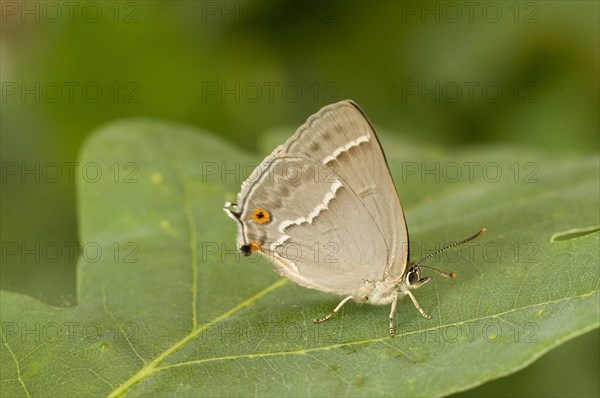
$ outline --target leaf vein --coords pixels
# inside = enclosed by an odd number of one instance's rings
[[[173,161],[173,168],[178,179],[182,190],[182,196],[183,208],[188,225],[189,233],[189,244],[191,257],[192,277],[192,330],[198,328],[197,311],[199,266],[198,263],[198,243],[197,222],[195,214],[193,210],[190,190],[189,185],[183,177],[184,173],[182,172],[179,164]]]
[[[124,331],[121,324],[117,320],[113,313],[109,310],[107,300],[106,290],[103,285],[101,290],[103,299],[103,310],[107,313],[118,328],[120,333],[125,339],[125,340],[131,348],[136,356],[145,364],[147,362],[144,358],[140,356],[133,344],[130,340],[128,335]],[[112,386],[111,384],[111,388],[115,388]]]
[[[21,375],[19,362],[14,353],[9,345],[5,335],[0,329],[0,333],[2,336],[2,340],[4,345],[5,345],[14,361],[16,368],[17,374],[17,378],[19,382],[23,388],[27,396],[28,397],[32,397],[31,396]]]
[[[281,278],[276,282],[224,313],[208,323],[199,325],[188,334],[164,351],[152,361],[148,363],[128,379],[107,395],[109,397],[116,397],[123,394],[134,385],[140,382],[154,373],[167,367],[159,367],[159,364],[165,359],[180,349],[200,334],[211,328],[216,324],[230,317],[244,308],[250,306],[267,294],[287,284],[287,279]]]
[[[443,325],[438,325],[431,328],[418,330],[399,334],[394,337],[387,336],[378,338],[361,340],[334,344],[326,346],[289,351],[254,353],[205,358],[168,365],[157,368],[156,371],[160,371],[183,366],[188,366],[210,362],[226,360],[243,359],[241,358],[250,359],[286,355],[307,355],[312,352],[326,351],[346,346],[376,343],[381,343],[408,336],[436,331],[444,327],[457,326],[492,318],[497,318],[502,320],[502,316],[527,309],[555,304],[566,301],[588,297],[599,292],[596,290],[581,295],[563,298],[557,300],[538,303],[518,308],[513,308],[504,312],[481,317],[477,317],[470,319]]]

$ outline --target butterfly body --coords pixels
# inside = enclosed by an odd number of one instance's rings
[[[383,305],[388,304],[400,297],[406,295],[406,291],[407,287],[404,281],[391,280],[386,280],[375,282],[373,288],[365,297],[365,301],[375,305]]]

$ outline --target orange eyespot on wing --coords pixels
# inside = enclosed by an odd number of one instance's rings
[[[271,217],[270,213],[266,210],[261,208],[255,208],[251,216],[253,220],[254,221],[259,224],[266,224],[270,222],[271,221]]]

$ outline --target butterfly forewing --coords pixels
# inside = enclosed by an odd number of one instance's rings
[[[238,239],[240,246],[248,245],[273,259],[278,271],[301,285],[342,294],[355,294],[366,281],[380,280],[385,277],[403,275],[407,259],[407,231],[401,207],[380,145],[372,127],[358,107],[349,100],[326,107],[308,119],[285,144],[279,147],[261,163],[244,184],[238,198],[238,217],[240,224]]]
[[[373,127],[358,106],[353,101],[343,101],[326,107],[308,119],[286,143],[281,150],[286,153],[299,153],[322,162],[334,170],[340,177],[346,181],[365,206],[385,238],[389,256],[385,267],[391,275],[402,275],[408,258],[408,235],[405,220],[392,178],[382,149]]]

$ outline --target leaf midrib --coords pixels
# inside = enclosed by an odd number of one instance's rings
[[[585,298],[591,296],[600,291],[596,290],[585,294],[555,300],[542,303],[538,303],[505,311],[501,313],[488,315],[446,324],[440,324],[434,327],[407,332],[395,335],[395,337],[386,336],[378,338],[353,341],[312,348],[300,350],[282,351],[268,352],[214,357],[168,365],[155,369],[158,371],[176,367],[223,360],[246,358],[254,358],[267,357],[281,355],[301,355],[313,352],[326,351],[333,349],[349,346],[383,342],[403,337],[436,331],[440,329],[455,326],[457,327],[466,324],[483,320],[497,318],[519,311],[522,311],[541,306],[557,304],[563,301],[575,300]],[[593,326],[597,327],[600,323]]]

